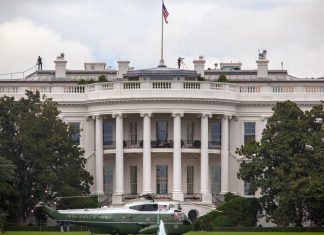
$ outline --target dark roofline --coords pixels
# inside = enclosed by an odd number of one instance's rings
[[[177,69],[169,68],[153,68],[151,69],[147,69],[133,70],[129,71],[125,74],[124,75],[125,78],[135,77],[144,76],[175,76],[196,77],[201,76],[196,72],[198,71],[192,70]]]
[[[233,75],[255,75],[257,74],[257,70],[218,70],[212,69],[214,70],[205,70],[205,74],[208,75],[218,75],[222,74]],[[288,74],[287,70],[268,70],[268,73],[271,74],[281,74],[288,75]]]
[[[117,74],[117,70],[66,70],[66,74],[113,74],[111,75]],[[26,77],[26,78],[31,77],[35,75],[53,75],[55,74],[55,70],[38,70],[40,71],[35,71],[27,76]]]

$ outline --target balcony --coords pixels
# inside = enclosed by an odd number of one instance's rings
[[[142,149],[143,147],[143,140],[124,140],[123,143],[123,148],[126,149]],[[181,148],[184,149],[200,149],[201,147],[201,141],[199,140],[187,141],[189,140],[181,140]],[[151,148],[173,148],[174,144],[173,140],[169,140],[163,141],[152,140],[151,143]],[[116,142],[114,141],[110,141],[109,143],[105,143],[103,144],[103,148],[107,150],[115,149],[116,147]],[[220,150],[221,148],[220,143],[216,143],[209,140],[208,147],[210,149]]]

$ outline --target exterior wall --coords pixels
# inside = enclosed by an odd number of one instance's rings
[[[168,164],[168,193],[172,195],[174,183],[173,174],[181,170],[181,191],[184,195],[184,201],[187,191],[187,165],[194,165],[194,194],[201,194],[203,180],[208,180],[208,186],[207,191],[211,192],[211,166],[224,166],[222,159],[228,160],[228,187],[229,191],[243,195],[243,181],[236,179],[241,159],[234,151],[244,143],[244,122],[251,121],[256,123],[256,140],[260,140],[262,131],[266,124],[267,119],[272,113],[271,107],[278,101],[291,100],[297,102],[304,110],[309,109],[315,104],[324,99],[324,81],[319,81],[311,83],[287,81],[283,83],[260,83],[226,84],[210,82],[189,82],[184,81],[168,82],[168,88],[156,89],[152,80],[139,83],[118,82],[99,84],[94,84],[87,86],[76,86],[72,83],[64,83],[28,82],[22,83],[0,82],[0,95],[6,95],[13,96],[18,99],[23,97],[26,89],[39,90],[44,94],[58,102],[62,120],[66,122],[79,122],[82,130],[80,144],[85,150],[84,156],[87,160],[86,168],[94,177],[101,169],[97,169],[96,157],[97,151],[95,146],[97,142],[96,123],[96,116],[100,116],[103,122],[111,122],[113,126],[113,141],[116,141],[116,118],[113,118],[113,114],[123,114],[123,139],[126,143],[126,147],[122,149],[123,162],[124,194],[130,193],[130,166],[137,165],[137,194],[141,193],[143,189],[143,181],[147,174],[143,168],[143,155],[144,149],[140,146],[133,147],[127,144],[130,139],[130,122],[137,122],[137,137],[138,141],[144,140],[143,118],[140,113],[151,113],[150,121],[151,125],[150,135],[152,141],[156,140],[156,120],[168,120],[168,140],[173,140],[174,120],[173,113],[181,113],[181,140],[186,141],[187,137],[187,125],[194,122],[193,140],[201,140],[211,139],[211,122],[223,122],[223,116],[227,116],[229,128],[228,155],[223,159],[221,146],[208,149],[208,179],[202,179],[202,162],[201,157],[206,149],[193,148],[185,144],[181,150],[181,169],[174,169],[173,155],[174,147],[162,148],[152,146],[150,150],[151,158],[151,192],[156,193],[156,164]],[[110,165],[113,169],[114,192],[116,188],[116,155],[119,149],[103,146],[103,158],[102,167]],[[207,113],[208,125],[208,135],[202,138],[201,117]],[[97,192],[96,184],[90,188],[93,193]],[[211,198],[206,197],[204,203],[211,202]]]

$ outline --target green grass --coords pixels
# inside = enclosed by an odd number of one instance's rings
[[[190,233],[186,233],[186,235],[235,235],[256,235],[260,234],[265,235],[324,235],[324,232],[188,232]],[[87,232],[70,232],[66,233],[66,232],[62,234],[61,232],[44,232],[30,231],[26,232],[20,231],[8,231],[4,234],[7,235],[65,235],[63,234],[72,235],[88,235],[91,233]]]

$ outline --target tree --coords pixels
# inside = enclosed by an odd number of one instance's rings
[[[315,224],[319,226],[323,225],[324,217],[324,155],[322,138],[321,125],[317,120],[324,117],[323,106],[321,105],[315,107],[310,111],[303,112],[296,104],[290,101],[278,102],[273,108],[274,113],[268,120],[266,127],[262,134],[261,142],[251,142],[237,150],[238,155],[245,156],[246,160],[241,165],[238,175],[238,177],[251,183],[254,190],[258,188],[262,191],[260,200],[263,209],[266,213],[267,220],[271,220],[279,225],[286,226],[291,225],[302,226],[303,222],[310,220]]]
[[[224,73],[221,73],[218,78],[217,81],[217,82],[221,82],[225,83],[229,82],[229,81]]]
[[[0,156],[0,233],[2,233],[6,224],[7,219],[6,218],[9,214],[13,212],[15,208],[14,207],[12,203],[16,200],[16,195],[14,190],[12,186],[12,184],[15,178],[14,175],[14,170],[15,170],[14,166],[11,161],[8,160]]]
[[[103,74],[101,74],[98,78],[98,82],[107,82],[108,81],[105,75]]]
[[[18,195],[18,199],[16,203],[17,208],[15,217],[20,219],[19,223],[23,223],[26,214],[28,215],[33,209],[34,205],[41,200],[50,200],[59,195],[63,188],[67,185],[78,190],[83,194],[88,194],[90,185],[94,179],[91,176],[85,169],[86,160],[82,156],[84,152],[70,137],[74,134],[76,130],[68,127],[69,126],[58,118],[59,112],[57,108],[57,104],[50,99],[45,98],[41,99],[39,93],[34,94],[28,90],[25,97],[17,101],[10,97],[0,97],[0,130],[0,155],[14,162],[16,179],[13,185]]]

